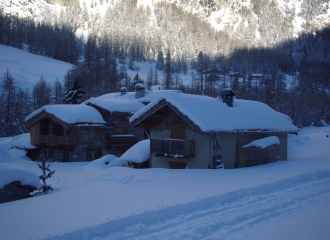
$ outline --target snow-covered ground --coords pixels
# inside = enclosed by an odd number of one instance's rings
[[[42,56],[33,54],[26,51],[6,46],[0,44],[0,75],[1,80],[6,70],[9,69],[10,74],[14,77],[17,82],[23,89],[27,88],[31,91],[36,83],[42,75],[48,82],[54,82],[57,78],[62,82],[65,74],[66,74],[67,70],[71,69],[73,65],[65,62]]]
[[[300,130],[298,136],[293,135],[289,137],[289,160],[250,168],[225,170],[187,169],[178,170],[162,169],[133,169],[125,167],[106,167],[98,164],[80,163],[52,163],[51,168],[57,170],[48,182],[54,188],[54,192],[44,195],[22,200],[0,204],[0,239],[172,239],[329,239],[330,232],[330,126],[319,128],[307,128]],[[17,154],[12,155],[12,164],[22,166],[37,174],[41,173],[36,163],[22,158]],[[10,139],[0,139],[0,147],[10,155]]]

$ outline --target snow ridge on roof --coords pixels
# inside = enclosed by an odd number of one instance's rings
[[[25,121],[27,121],[43,111],[53,115],[64,122],[69,123],[67,124],[86,123],[97,123],[104,124],[106,123],[103,119],[102,115],[94,108],[90,106],[88,106],[84,104],[77,105],[71,104],[59,104],[57,105],[46,105],[33,112],[25,118]]]
[[[206,133],[211,132],[289,132],[297,132],[297,127],[292,124],[289,117],[272,109],[267,105],[261,102],[245,100],[240,100],[234,99],[233,107],[230,107],[219,99],[205,96],[186,94],[181,94],[169,93],[160,96],[131,117],[129,122],[132,122],[140,117],[149,110],[163,100],[175,107],[184,115],[200,128],[202,132]]]
[[[131,113],[131,114],[135,113],[145,106],[144,104],[139,101],[134,101],[127,99],[120,99],[122,98],[114,99],[109,99],[95,98],[91,98],[85,102],[85,104],[89,104],[89,103],[102,108],[111,112],[120,112]]]
[[[280,145],[280,141],[278,137],[274,136],[269,136],[271,137],[268,137],[260,139],[253,141],[250,143],[246,145],[242,146],[242,148],[255,147],[263,149],[273,145]]]

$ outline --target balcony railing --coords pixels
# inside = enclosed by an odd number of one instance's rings
[[[151,153],[155,155],[156,156],[163,156],[180,158],[190,157],[195,155],[194,152],[194,140],[190,140],[168,139],[151,139]]]
[[[107,146],[131,146],[138,142],[136,138],[132,135],[111,135],[113,136],[107,137]]]
[[[55,145],[68,146],[77,145],[77,137],[75,136],[65,136],[47,135],[40,135],[39,142],[40,144]]]

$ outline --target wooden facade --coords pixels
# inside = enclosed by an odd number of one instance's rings
[[[75,146],[79,143],[78,142],[77,136],[65,136],[47,135],[39,135],[39,145],[44,145],[42,144],[48,145],[67,146]]]

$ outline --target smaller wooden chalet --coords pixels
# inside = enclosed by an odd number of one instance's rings
[[[47,105],[39,109],[26,117],[26,123],[30,128],[30,132],[31,144],[44,149],[46,155],[50,160],[65,161],[90,161],[99,158],[108,153],[106,143],[106,135],[110,132],[113,127],[104,121],[101,114],[94,108],[86,105],[75,105],[62,104],[58,105]]]
[[[145,84],[139,84],[136,89],[136,92],[127,92],[127,88],[122,88],[120,93],[109,93],[96,98],[92,98],[85,102],[79,105],[48,105],[41,108],[31,114],[26,118],[26,123],[30,128],[31,144],[43,148],[50,159],[61,161],[90,161],[101,157],[107,154],[112,154],[119,157],[129,148],[139,141],[147,138],[148,134],[144,128],[129,128],[129,118],[143,107],[154,99],[167,92],[173,92],[180,93],[180,91],[169,91],[163,90],[145,91]]]
[[[287,116],[276,111],[261,102],[234,99],[233,91],[229,90],[222,94],[222,98],[215,98],[204,96],[172,93],[163,95],[139,111],[130,118],[131,127],[146,127],[150,129],[150,168],[217,168],[220,163],[226,168],[244,167],[239,163],[248,159],[255,159],[259,156],[264,156],[265,158],[287,160],[287,134],[296,133],[297,129],[291,122]],[[270,146],[266,149],[258,149],[254,152],[248,148],[239,148],[256,140],[272,136],[279,138],[280,146]]]

